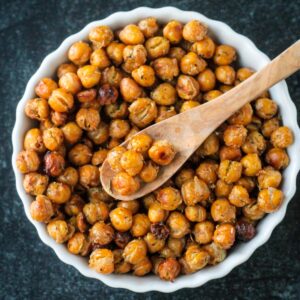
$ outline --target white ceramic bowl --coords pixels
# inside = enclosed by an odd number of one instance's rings
[[[155,291],[170,292],[183,288],[199,287],[210,280],[222,277],[229,273],[233,268],[246,261],[256,249],[267,241],[276,225],[283,219],[286,211],[287,205],[295,193],[296,189],[296,177],[300,167],[299,153],[300,145],[300,132],[297,122],[295,105],[290,98],[285,81],[279,83],[271,89],[272,98],[278,103],[284,124],[288,126],[293,130],[295,137],[295,142],[288,150],[291,161],[288,167],[284,172],[284,180],[282,188],[285,195],[284,203],[278,211],[265,217],[259,224],[257,228],[257,234],[250,242],[238,245],[223,262],[215,266],[206,268],[193,274],[179,277],[174,283],[162,281],[157,277],[152,275],[140,278],[130,275],[102,275],[97,273],[89,268],[86,259],[70,254],[65,246],[56,243],[47,233],[45,225],[32,220],[29,209],[32,198],[26,194],[22,186],[23,175],[18,172],[15,162],[18,152],[22,150],[22,144],[24,133],[32,126],[32,122],[24,115],[24,108],[27,100],[34,97],[34,88],[40,78],[53,75],[58,65],[68,60],[66,54],[71,44],[77,41],[86,39],[90,30],[94,27],[100,25],[108,25],[115,29],[119,28],[129,23],[134,23],[145,17],[154,16],[161,22],[166,22],[172,19],[176,19],[184,23],[193,19],[197,19],[207,24],[212,35],[220,42],[232,45],[237,48],[240,64],[258,70],[268,63],[269,59],[265,54],[258,50],[254,44],[246,37],[235,32],[227,25],[221,22],[209,19],[199,13],[188,11],[184,11],[171,7],[167,7],[155,9],[142,7],[128,12],[117,12],[103,20],[92,22],[79,32],[69,37],[61,44],[59,48],[46,57],[37,71],[28,82],[25,92],[17,107],[16,116],[16,121],[12,136],[13,148],[12,162],[16,180],[17,191],[23,203],[27,217],[37,230],[42,241],[53,249],[59,258],[64,262],[74,267],[85,276],[95,278],[112,287],[125,288],[137,292]]]

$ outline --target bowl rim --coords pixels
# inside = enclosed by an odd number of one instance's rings
[[[184,288],[191,288],[198,287],[211,280],[223,277],[233,270],[232,269],[249,259],[253,252],[267,241],[275,227],[281,222],[285,215],[287,206],[296,191],[296,178],[300,168],[300,160],[295,155],[291,168],[289,182],[289,193],[285,196],[285,200],[281,208],[273,215],[271,226],[264,229],[264,233],[258,233],[254,239],[247,243],[248,247],[240,253],[233,252],[221,263],[212,267],[206,268],[191,275],[180,277],[173,283],[154,280],[154,277],[137,278],[130,275],[101,275],[90,269],[87,264],[82,264],[70,253],[66,254],[65,247],[54,242],[45,232],[44,225],[33,220],[29,214],[28,196],[23,189],[22,181],[23,175],[18,170],[16,166],[16,158],[19,150],[22,144],[19,132],[25,119],[24,108],[26,101],[31,97],[27,96],[34,90],[34,85],[41,77],[40,73],[48,66],[55,57],[60,57],[65,50],[75,41],[82,40],[87,34],[92,27],[102,24],[114,23],[119,21],[124,18],[124,23],[128,23],[128,19],[136,18],[140,19],[146,16],[169,15],[174,15],[187,14],[189,19],[198,19],[211,26],[222,28],[223,32],[234,36],[243,42],[243,46],[251,48],[261,59],[266,64],[271,60],[261,51],[256,46],[249,38],[236,32],[230,27],[226,23],[209,18],[200,13],[192,11],[186,11],[170,6],[158,8],[152,8],[143,6],[129,11],[119,11],[110,15],[104,19],[91,22],[78,32],[69,36],[62,42],[58,48],[46,56],[38,69],[31,77],[26,86],[25,91],[17,106],[16,113],[16,119],[12,134],[12,143],[13,147],[12,164],[15,176],[17,192],[23,204],[26,215],[29,220],[35,227],[41,240],[47,245],[52,248],[60,260],[67,264],[71,265],[79,271],[84,276],[97,279],[109,286],[115,288],[122,288],[137,292],[158,291],[168,293]],[[288,150],[289,155],[291,151],[295,152],[300,146],[300,130],[297,121],[297,112],[295,104],[291,100],[288,90],[287,85],[285,81],[281,81],[275,86],[280,90],[282,95],[285,99],[289,112],[289,117],[293,126],[295,141],[293,145],[293,150]],[[203,273],[207,269],[209,270]]]

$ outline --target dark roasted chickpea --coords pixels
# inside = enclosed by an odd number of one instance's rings
[[[195,240],[198,244],[206,244],[211,242],[212,240],[213,235],[214,231],[214,225],[212,222],[208,221],[205,221],[198,223],[194,226],[193,233]]]
[[[176,152],[172,144],[165,140],[156,140],[150,148],[148,152],[149,156],[153,161],[159,165],[165,166],[171,163],[174,158],[176,154]]]
[[[272,132],[270,139],[270,140],[274,147],[279,148],[286,148],[292,144],[294,139],[292,131],[287,127],[285,126],[281,126]]]
[[[47,152],[45,156],[44,157],[44,169],[47,175],[51,176],[52,177],[56,177],[61,175],[65,168],[65,160],[63,156],[59,153],[55,151],[53,152]]]
[[[247,135],[247,129],[242,125],[230,125],[225,129],[224,133],[223,138],[226,145],[230,147],[234,147],[238,148],[242,146],[244,143],[246,139]]]
[[[289,163],[289,158],[285,150],[283,149],[277,148],[273,148],[269,150],[266,155],[266,162],[274,168],[278,170],[283,169],[287,167]]]
[[[107,160],[110,165],[113,171],[117,172],[121,172],[123,169],[120,162],[122,156],[126,151],[126,150],[124,147],[120,146],[117,147],[116,147],[110,151],[109,152],[107,156]]]
[[[176,186],[179,188],[181,188],[184,182],[190,179],[193,179],[195,175],[195,173],[193,169],[188,168],[184,168],[180,170],[176,176],[175,181]]]
[[[176,88],[179,97],[185,100],[190,100],[194,99],[198,96],[200,92],[200,88],[199,84],[197,80],[191,76],[185,75],[180,75],[178,78]]]
[[[89,259],[89,267],[93,269],[97,272],[103,274],[108,274],[113,273],[114,269],[114,256],[112,251],[108,249],[102,248],[101,249],[97,249],[92,252]]]
[[[16,162],[17,167],[20,172],[25,174],[31,172],[37,171],[39,169],[40,163],[40,159],[37,153],[33,150],[24,150],[20,152],[17,157]]]
[[[188,219],[181,213],[176,211],[172,211],[170,215],[167,220],[167,224],[170,230],[170,236],[174,238],[181,238],[185,236],[186,234],[190,233],[190,223]]]
[[[142,32],[139,27],[133,24],[129,24],[123,28],[119,34],[119,37],[122,42],[127,45],[132,45],[143,44],[144,42],[144,36]]]
[[[30,214],[32,218],[36,221],[45,223],[49,222],[51,218],[54,214],[54,209],[52,203],[49,198],[43,195],[38,195],[34,201],[30,203]]]
[[[45,146],[48,150],[53,151],[57,150],[63,143],[64,139],[63,131],[59,128],[55,127],[53,127],[43,131],[43,142]]]
[[[165,220],[168,214],[167,215],[167,211],[162,208],[160,203],[157,201],[153,201],[153,203],[148,203],[149,207],[148,208],[148,217],[151,223],[156,223],[161,222]]]
[[[225,183],[230,184],[235,182],[239,180],[241,176],[242,172],[242,164],[239,162],[228,160],[224,160],[220,162],[218,173],[219,178],[225,182]]]
[[[85,256],[89,253],[90,249],[90,244],[88,240],[87,236],[80,232],[76,232],[68,241],[68,242],[67,246],[70,253],[78,255]]]
[[[241,177],[236,183],[236,184],[241,186],[245,188],[248,192],[249,193],[251,193],[256,186],[256,182],[254,178],[255,177]]]
[[[214,62],[218,65],[222,66],[231,64],[232,62],[236,60],[236,50],[232,47],[228,45],[220,45],[216,47],[214,58]]]
[[[278,108],[276,103],[272,100],[268,98],[259,98],[259,99],[255,101],[255,111],[258,116],[263,119],[270,119],[273,117],[274,117],[277,112]]]
[[[105,160],[109,151],[108,150],[103,148],[104,149],[99,149],[99,150],[93,153],[92,159],[91,161],[93,165],[97,166],[102,165],[102,164]]]
[[[198,74],[203,71],[206,68],[207,64],[205,60],[199,57],[196,53],[192,52],[190,52],[183,56],[180,62],[180,68],[182,72],[182,73],[193,76]]]
[[[208,252],[209,256],[210,256],[209,263],[210,265],[214,265],[223,261],[226,257],[226,250],[222,248],[213,242],[207,245],[204,245],[203,249]]]
[[[222,95],[223,93],[222,91],[218,90],[211,90],[207,92],[203,95],[203,100],[205,100],[207,102],[212,100]]]
[[[71,195],[71,191],[70,187],[66,184],[59,182],[51,182],[48,186],[46,193],[47,197],[53,202],[59,204],[65,203],[70,199]]]
[[[181,266],[179,262],[174,258],[170,258],[172,257],[168,258],[167,258],[161,262],[159,264],[157,268],[157,274],[160,278],[160,279],[173,282],[179,275],[180,274]]]
[[[162,122],[160,121],[166,120],[166,119],[176,115],[177,113],[174,106],[159,106],[158,109],[158,114],[156,120],[155,118],[155,123]]]
[[[138,263],[134,265],[133,266],[133,274],[136,276],[143,276],[151,272],[152,268],[152,264],[151,260],[147,257],[146,256],[143,260]]]
[[[202,91],[208,91],[212,90],[215,86],[216,82],[216,77],[214,73],[211,69],[208,68],[202,71],[201,71],[197,77],[198,82],[199,82],[201,92]]]
[[[212,203],[211,210],[211,215],[214,221],[217,222],[223,223],[230,222],[230,223],[235,221],[236,217],[236,210],[235,206],[231,205],[229,201],[225,199],[217,199]]]
[[[206,183],[202,180],[196,176],[192,179],[190,179],[184,182],[181,188],[181,193],[184,201],[186,205],[191,206],[192,206],[202,201],[203,201],[207,200],[210,194],[210,191]]]
[[[107,245],[113,241],[114,237],[114,230],[111,225],[107,224],[106,224],[102,221],[98,221],[100,222],[96,222],[91,228],[89,232],[89,237],[92,244],[93,245],[97,245],[102,246]]]
[[[125,246],[123,253],[123,257],[125,261],[134,265],[139,263],[146,257],[147,251],[147,245],[145,241],[140,239],[135,239],[131,241]]]
[[[137,214],[133,216],[132,222],[131,233],[133,237],[141,237],[147,234],[150,230],[150,221],[147,215],[145,214]]]
[[[234,226],[231,224],[224,223],[217,226],[214,232],[213,239],[214,243],[224,249],[228,249],[231,248],[234,243],[235,239],[235,235],[236,231]]]
[[[129,107],[129,118],[134,124],[140,128],[143,128],[150,124],[157,116],[157,108],[156,103],[149,98],[139,98],[133,102]]]
[[[84,87],[89,89],[90,88],[91,88],[99,83],[101,76],[101,74],[96,65],[86,65],[78,69],[77,74],[83,86]]]
[[[220,178],[216,183],[215,189],[215,193],[217,197],[222,198],[220,197],[225,197],[225,199],[229,195],[232,188],[232,184],[228,184],[222,180]]]
[[[82,166],[89,163],[91,161],[92,155],[92,150],[86,145],[82,144],[78,144],[73,147],[70,150],[68,154],[68,157],[71,163],[76,166]]]
[[[247,205],[242,208],[243,215],[248,219],[254,221],[256,221],[263,218],[265,214],[259,207],[256,201],[254,200],[253,202]]]
[[[177,61],[175,58],[161,57],[162,58],[158,58],[153,61],[152,66],[154,69],[156,75],[161,79],[165,81],[171,81],[176,77],[179,75],[179,70]]]
[[[63,63],[65,64],[62,64],[58,67],[57,72],[57,77],[60,78],[65,74],[68,73],[75,73],[76,75],[78,67],[71,63]]]
[[[132,237],[129,232],[118,232],[118,230],[115,234],[114,241],[117,246],[122,249],[126,248],[125,247],[129,242],[132,238]]]
[[[38,83],[35,88],[35,92],[38,97],[45,99],[49,99],[50,96],[53,91],[58,88],[57,84],[53,79],[49,78],[42,78]]]
[[[199,270],[205,267],[208,263],[210,258],[209,253],[202,249],[197,245],[192,245],[188,247],[185,253],[184,258],[187,264],[192,272]]]
[[[32,128],[27,131],[24,138],[24,149],[27,150],[33,150],[39,153],[42,153],[46,151],[45,144],[44,146],[43,139],[43,134],[41,130],[37,128]]]
[[[128,121],[119,119],[112,120],[109,126],[109,134],[112,138],[116,138],[119,139],[123,138],[128,134],[130,130],[130,126]]]
[[[145,163],[141,171],[140,170],[139,176],[144,182],[148,183],[153,181],[157,178],[159,170],[159,167],[151,161],[149,161]]]
[[[48,176],[40,174],[36,172],[32,172],[30,173],[29,173],[24,176],[23,185],[25,191],[29,194],[35,196],[43,194],[47,188],[49,180]]]
[[[162,250],[164,248],[166,241],[165,243],[165,239],[159,238],[154,234],[150,232],[148,232],[144,238],[145,243],[146,242],[148,250],[152,254]]]
[[[267,167],[263,169],[258,173],[257,181],[258,179],[258,184],[260,189],[266,189],[269,187],[278,188],[281,182],[282,178],[282,176],[280,172],[276,170],[275,170],[271,167]]]
[[[143,95],[143,90],[133,79],[129,78],[123,78],[120,83],[120,92],[124,100],[131,103],[132,102]]]
[[[207,32],[207,26],[199,21],[197,20],[192,20],[184,25],[183,32],[183,38],[188,41],[193,43],[199,41],[200,41],[206,36]]]
[[[159,57],[164,56],[168,54],[170,48],[170,44],[169,40],[161,36],[158,36],[150,38],[146,41],[145,45],[148,55],[149,58],[153,60]]]
[[[189,221],[194,222],[201,222],[205,220],[207,216],[206,209],[203,207],[199,205],[194,205],[196,206],[187,206],[185,209],[185,215]]]
[[[175,103],[176,99],[176,89],[169,83],[163,83],[159,85],[151,92],[151,98],[159,105],[171,105]]]
[[[150,17],[143,19],[140,21],[139,20],[138,26],[141,31],[146,38],[149,38],[155,35],[155,33],[159,30],[159,26],[156,19],[153,17]]]
[[[155,82],[155,73],[153,68],[147,65],[143,65],[133,70],[131,76],[132,74],[133,79],[140,85],[144,87],[148,87],[152,86]]]
[[[70,73],[66,73],[60,77],[59,82],[59,87],[64,89],[65,91],[74,95],[78,93],[81,89],[82,88],[80,79],[79,78],[76,73],[74,73],[68,72]]]
[[[234,185],[230,193],[228,198],[231,204],[232,204],[237,207],[243,207],[251,202],[247,189],[240,185]]]
[[[49,235],[58,243],[63,243],[69,239],[74,234],[75,228],[71,225],[66,222],[67,221],[61,220],[52,220],[47,226],[47,230]]]
[[[68,202],[64,205],[64,209],[68,216],[75,216],[82,212],[83,208],[85,204],[84,200],[78,195],[77,194],[73,194]]]
[[[101,85],[108,84],[114,87],[118,88],[122,79],[124,76],[121,70],[115,67],[116,66],[110,66],[112,67],[105,68],[102,72],[100,83]]]
[[[100,175],[99,170],[96,166],[90,165],[84,165],[79,168],[79,182],[85,187],[94,187],[99,185],[100,181]]]
[[[144,160],[142,154],[134,151],[132,150],[128,150],[122,154],[120,161],[121,166],[130,176],[134,176],[138,174],[139,174],[142,169],[144,164]]]
[[[35,98],[27,101],[25,108],[25,113],[29,118],[34,119],[40,121],[46,120],[48,118],[50,110],[49,109],[48,101],[42,98]]]
[[[179,47],[171,47],[168,55],[170,58],[174,58],[176,59],[179,64],[182,58],[186,53],[186,51]]]
[[[183,26],[180,22],[175,20],[172,20],[168,22],[163,29],[163,36],[170,41],[170,43],[174,44],[178,44],[181,41],[182,37]]]
[[[265,137],[269,138],[274,131],[279,128],[280,125],[279,120],[277,117],[275,117],[268,120],[265,120],[263,124],[261,129],[262,133]]]
[[[123,53],[123,58],[124,62],[122,66],[123,70],[128,73],[131,73],[134,69],[138,68],[146,63],[147,59],[147,52],[144,46],[142,45],[129,45],[124,48]]]
[[[208,184],[213,184],[217,181],[218,177],[217,173],[218,169],[218,164],[213,161],[203,161],[196,170],[196,174],[197,176]]]
[[[220,159],[221,161],[224,160],[240,161],[241,157],[242,159],[242,154],[240,148],[224,146],[222,146],[219,153]]]
[[[84,205],[83,210],[84,215],[88,223],[93,225],[94,224],[98,221],[106,221],[109,215],[109,211],[108,206],[102,201],[98,201],[100,202],[92,203],[88,203]]]
[[[80,128],[81,128],[87,131],[92,131],[96,130],[101,120],[99,112],[95,109],[91,108],[80,108],[76,115],[76,122]]]
[[[234,71],[233,67],[229,66],[225,65],[227,66],[220,66],[216,68],[215,72],[216,76],[216,79],[222,83],[229,85],[233,84],[235,79],[236,74],[235,73],[235,69]]]
[[[256,153],[251,153],[246,155],[241,159],[241,163],[243,167],[243,174],[247,176],[256,176],[261,169],[262,169],[262,165],[261,161],[259,157]]]
[[[79,42],[75,42],[70,48],[68,52],[68,59],[76,65],[83,65],[89,61],[92,50],[88,44],[84,42],[80,41]]]
[[[214,42],[210,37],[206,36],[201,40],[194,43],[192,45],[190,49],[193,53],[194,52],[201,57],[207,59],[212,58],[212,55],[213,57],[215,51],[215,47],[216,47]]]
[[[164,210],[171,211],[177,209],[177,207],[182,203],[182,199],[179,190],[176,189],[172,187],[166,187],[159,190],[156,196],[158,202],[159,201],[161,205],[161,206]]]
[[[89,36],[88,35],[90,41],[92,42],[95,49],[103,48],[109,45],[113,38],[114,37],[113,32],[108,26],[103,25],[94,28],[90,31]]]
[[[115,175],[112,180],[111,184],[113,189],[119,194],[124,196],[133,194],[134,193],[139,189],[140,185],[139,181],[134,177],[130,176],[128,173],[124,172],[120,172]]]
[[[48,102],[49,105],[54,111],[62,113],[70,111],[73,107],[74,103],[73,95],[69,92],[62,88],[57,88],[59,89],[54,90],[51,95]]]
[[[260,210],[266,213],[271,213],[279,209],[283,201],[283,194],[281,190],[271,187],[266,188],[268,189],[263,189],[259,192],[257,200],[257,203]]]

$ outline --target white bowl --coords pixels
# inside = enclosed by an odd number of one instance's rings
[[[103,20],[92,22],[79,32],[69,37],[61,44],[59,48],[46,57],[37,71],[28,82],[25,92],[17,107],[16,116],[16,121],[12,135],[13,149],[12,163],[16,179],[16,185],[18,193],[23,203],[27,217],[37,230],[42,241],[53,249],[59,258],[64,262],[74,267],[85,276],[98,279],[109,286],[128,289],[137,292],[144,292],[153,290],[164,292],[172,292],[182,288],[199,287],[210,280],[222,277],[229,273],[233,268],[246,261],[258,247],[265,243],[278,223],[282,220],[286,212],[287,205],[295,193],[296,189],[296,177],[300,167],[299,153],[300,145],[300,131],[297,123],[296,108],[289,95],[286,83],[283,81],[271,88],[271,95],[280,107],[283,123],[292,129],[295,137],[295,143],[287,150],[291,160],[288,167],[284,172],[284,180],[282,188],[286,198],[282,206],[277,212],[268,215],[257,225],[257,235],[248,243],[240,244],[234,248],[223,262],[215,266],[209,267],[190,275],[182,276],[176,279],[174,283],[162,281],[156,276],[137,277],[130,275],[102,275],[97,273],[89,268],[86,259],[70,254],[65,246],[56,243],[47,233],[45,225],[32,220],[29,209],[32,197],[26,194],[22,185],[23,175],[17,170],[15,162],[18,152],[22,150],[24,133],[32,126],[32,122],[24,115],[24,108],[27,100],[34,97],[34,88],[40,78],[53,75],[59,65],[67,60],[66,52],[74,42],[86,39],[90,30],[94,27],[100,25],[108,25],[115,29],[119,28],[129,23],[134,23],[145,17],[154,16],[162,23],[172,19],[176,19],[184,23],[193,19],[197,19],[207,24],[211,33],[220,42],[232,45],[237,49],[241,66],[249,66],[257,71],[269,62],[269,58],[263,53],[246,37],[237,33],[224,23],[210,19],[198,13],[189,11],[183,11],[173,7],[167,7],[155,9],[145,7],[141,7],[128,12],[117,12]]]

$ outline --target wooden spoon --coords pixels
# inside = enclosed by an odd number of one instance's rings
[[[167,140],[173,144],[177,152],[175,157],[171,164],[160,168],[159,175],[155,181],[146,184],[142,184],[140,189],[135,193],[129,196],[122,196],[114,193],[111,189],[111,183],[112,177],[115,173],[111,169],[109,163],[105,160],[101,169],[101,183],[106,192],[117,199],[130,201],[143,196],[157,189],[171,177],[186,161],[193,153],[205,140],[208,136],[226,120],[243,106],[260,95],[276,83],[297,71],[300,67],[300,40],[299,40],[260,70],[243,82],[212,101],[206,103],[185,112],[179,114],[146,128],[138,133],[146,133],[156,140],[161,139]],[[129,140],[127,140],[121,145],[126,147]]]

